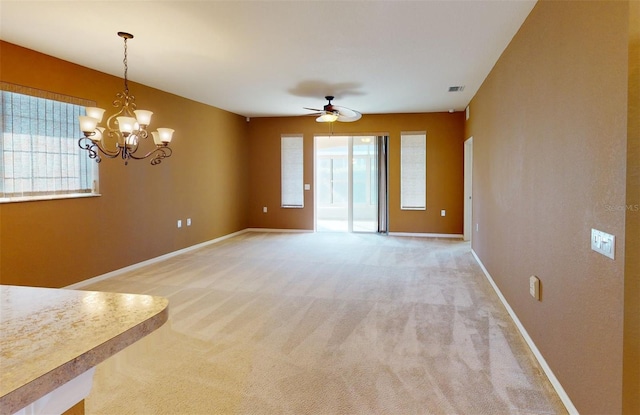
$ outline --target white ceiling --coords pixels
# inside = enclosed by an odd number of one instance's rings
[[[130,32],[136,37],[128,42],[129,79],[245,116],[285,116],[306,114],[304,107],[323,108],[325,95],[336,95],[334,104],[356,109],[364,114],[430,112],[464,109],[535,4],[535,0],[471,1],[242,1],[60,1],[0,0],[0,39],[111,74],[123,76],[123,41],[115,34],[119,31]],[[450,93],[448,87],[465,85],[464,92]]]

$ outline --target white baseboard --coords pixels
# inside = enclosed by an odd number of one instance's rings
[[[396,232],[389,232],[388,235],[391,236],[399,236],[416,237],[439,238],[462,239],[463,239],[463,234],[450,234],[428,233],[418,233]]]
[[[487,279],[491,285],[521,334],[545,373],[569,413],[573,415],[580,415],[572,402],[570,398],[553,372],[537,347],[522,324],[493,279],[486,268],[473,249],[471,251],[474,257],[480,266]]]
[[[171,258],[175,256],[201,248],[205,246],[220,242],[229,238],[240,235],[249,231],[249,229],[246,229],[239,231],[216,238],[215,239],[198,244],[166,254],[138,263],[104,274],[64,287],[66,289],[79,289],[91,284],[128,272]]]
[[[254,232],[277,233],[313,233],[314,231],[315,230],[297,229],[284,229],[264,228],[248,228],[244,231],[250,232]]]

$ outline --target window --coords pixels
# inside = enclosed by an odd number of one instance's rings
[[[9,84],[3,82],[0,86],[0,106],[2,110],[0,146],[0,202],[6,202],[71,197],[94,194],[97,184],[97,166],[77,144],[80,134],[78,115],[85,115],[84,107],[92,105],[92,102],[82,100]]]
[[[304,205],[303,165],[303,135],[288,136],[284,135],[281,138],[281,203],[282,207],[293,208],[302,208]]]
[[[401,135],[401,209],[406,210],[426,210],[426,132],[408,133],[403,132]]]

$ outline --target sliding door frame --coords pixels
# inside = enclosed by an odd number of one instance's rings
[[[378,179],[378,228],[377,232],[388,236],[389,232],[389,150],[389,134],[380,135],[376,136],[377,145]]]
[[[314,185],[314,231],[318,232],[318,170],[319,166],[318,151],[318,139],[322,137],[329,137],[334,136],[347,138],[347,231],[350,233],[373,233],[388,234],[389,203],[388,184],[388,168],[389,162],[388,145],[389,135],[384,133],[371,134],[367,133],[352,133],[348,134],[314,134],[313,160],[314,164],[314,177],[313,181]],[[354,213],[354,197],[353,193],[354,187],[353,183],[354,137],[372,137],[375,141],[375,146],[376,156],[375,160],[377,172],[376,183],[377,198],[376,203],[376,230],[370,231],[354,231],[353,223]]]

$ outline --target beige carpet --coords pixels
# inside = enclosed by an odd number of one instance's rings
[[[470,253],[468,242],[359,234],[310,234],[248,233],[88,287],[84,289],[161,295],[170,298],[170,320],[161,329],[98,366],[93,389],[86,403],[87,414],[552,414],[567,413]]]

